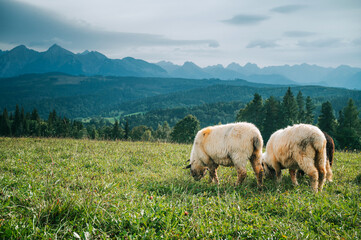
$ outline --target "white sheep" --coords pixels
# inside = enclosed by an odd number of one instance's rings
[[[296,171],[299,169],[303,170],[311,179],[311,187],[316,192],[321,191],[326,178],[326,138],[320,129],[314,126],[307,124],[297,124],[277,131],[271,135],[266,147],[266,151],[262,157],[262,163],[267,177],[275,174],[279,183],[281,179],[281,169],[288,168],[293,184],[298,185],[296,175]]]
[[[190,168],[191,174],[196,181],[198,181],[205,175],[207,170],[209,171],[210,175],[209,181],[212,182],[218,183],[217,169],[219,165],[226,166],[233,166],[237,169],[238,178],[236,185],[241,184],[247,175],[246,168],[247,161],[250,161],[257,178],[258,187],[261,187],[263,183],[263,169],[261,163],[263,140],[260,132],[256,126],[250,123],[242,122],[208,127],[201,130],[196,135],[190,157],[190,164],[185,168]]]

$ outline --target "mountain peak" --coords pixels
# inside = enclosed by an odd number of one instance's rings
[[[87,50],[86,50],[81,53],[79,54],[81,55],[85,55],[89,53],[91,53]]]
[[[73,55],[73,53],[67,50],[56,44],[53,44],[46,52],[46,53],[59,54],[68,54]]]

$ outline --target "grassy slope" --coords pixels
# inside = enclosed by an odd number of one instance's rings
[[[334,183],[326,183],[323,193],[315,195],[311,192],[307,177],[299,181],[301,186],[293,187],[286,171],[281,185],[277,187],[271,180],[266,180],[263,192],[257,190],[255,178],[248,163],[248,177],[242,186],[234,188],[236,174],[234,169],[221,167],[219,171],[220,186],[210,185],[206,179],[196,183],[190,176],[188,171],[182,169],[190,153],[191,146],[173,144],[117,142],[60,139],[18,139],[0,138],[0,239],[22,238],[52,238],[67,239],[79,236],[83,239],[87,237],[96,238],[161,238],[229,238],[261,238],[276,239],[285,238],[298,239],[337,238],[354,239],[361,238],[361,173],[360,154],[352,153],[337,153],[334,168]]]

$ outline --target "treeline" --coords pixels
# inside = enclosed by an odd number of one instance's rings
[[[350,98],[347,104],[338,114],[338,118],[336,118],[332,105],[329,101],[322,103],[320,115],[315,119],[314,111],[315,107],[312,100],[309,96],[305,98],[300,90],[296,98],[289,87],[281,101],[272,96],[264,101],[260,95],[256,93],[253,99],[243,108],[237,113],[236,121],[245,121],[254,123],[260,130],[265,142],[267,142],[272,133],[281,128],[298,123],[305,123],[317,125],[322,130],[326,132],[333,138],[338,149],[354,149],[361,150],[361,124],[359,116],[359,112],[352,98]]]
[[[149,118],[147,125],[143,124],[137,125],[138,121],[130,122],[129,118],[116,119],[113,124],[101,117],[93,118],[87,123],[59,116],[54,109],[45,120],[41,119],[36,109],[29,113],[25,113],[23,108],[16,107],[15,112],[8,113],[6,108],[0,116],[0,136],[19,137],[46,137],[79,138],[114,140],[153,141],[162,141],[184,143],[191,143],[201,125],[199,119],[208,123],[207,118],[212,119],[212,125],[222,123],[216,115],[222,115],[222,111],[214,111],[211,104],[208,110],[201,115],[196,107],[193,112],[177,109],[169,115],[171,127],[167,120],[160,124],[159,119]],[[272,133],[281,128],[298,123],[307,123],[316,125],[333,137],[338,149],[354,149],[361,150],[361,125],[358,110],[352,98],[338,113],[337,119],[330,101],[322,103],[320,116],[315,117],[315,106],[310,96],[304,97],[300,90],[295,97],[289,87],[284,96],[280,100],[273,96],[263,100],[260,94],[256,93],[251,101],[245,105],[235,102],[227,104],[215,104],[216,108],[222,107],[229,108],[227,112],[235,112],[230,122],[237,121],[245,121],[254,123],[260,130],[266,143]],[[176,121],[180,114],[187,117]],[[238,111],[232,110],[238,105]],[[209,114],[215,116],[211,118]]]

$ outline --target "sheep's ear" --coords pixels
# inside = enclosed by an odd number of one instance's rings
[[[191,168],[191,164],[190,164],[184,168],[182,169],[186,169]]]

